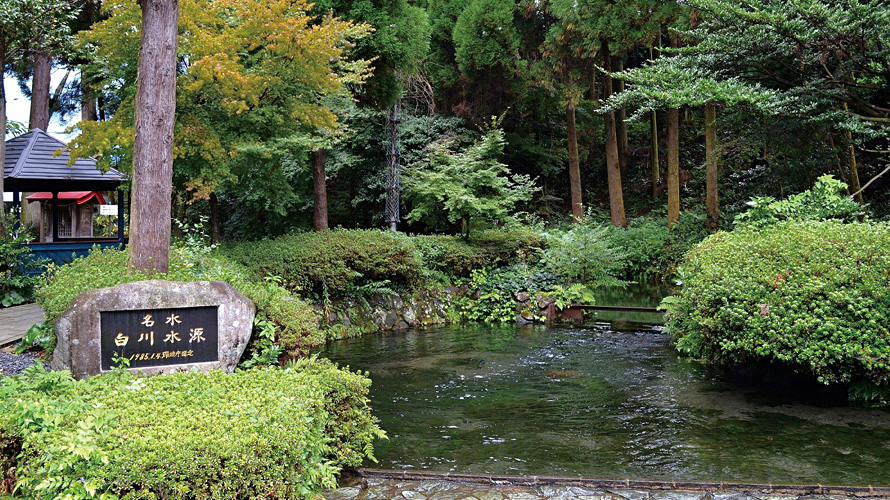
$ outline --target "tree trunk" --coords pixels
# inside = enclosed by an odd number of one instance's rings
[[[660,179],[659,148],[658,125],[657,112],[652,110],[650,118],[650,153],[652,196],[653,200],[657,199],[659,193]],[[650,46],[650,60],[655,60],[654,48]],[[658,42],[659,51],[661,46],[661,35],[659,31]]]
[[[81,121],[98,121],[98,102],[96,94],[92,86],[93,80],[86,75],[82,68],[80,72],[81,96]],[[90,27],[99,20],[99,0],[94,1],[88,0],[83,3],[80,15],[80,25]]]
[[[849,145],[849,188],[850,192],[854,194],[854,200],[860,204],[864,204],[864,199],[863,194],[861,191],[860,179],[859,178],[855,146],[852,140],[852,133],[848,130],[846,133],[846,140]]]
[[[179,8],[179,0],[140,0],[143,15],[141,43],[137,68],[137,92],[135,104],[135,134],[134,141],[131,222],[129,248],[129,270],[149,273],[167,272],[169,265],[169,253],[171,222],[172,164],[173,133],[175,114],[177,35]]]
[[[679,111],[676,107],[668,110],[668,172],[667,176],[668,204],[668,227],[672,227],[679,217]]]
[[[659,151],[658,132],[658,127],[657,112],[652,110],[650,120],[650,134],[651,138],[650,147],[651,178],[652,188],[652,196],[653,200],[657,199],[659,193],[660,177]]]
[[[716,153],[716,148],[717,144],[715,123],[716,115],[715,106],[712,104],[707,104],[705,108],[706,142],[706,193],[707,217],[707,228],[712,231],[719,231],[718,185],[718,161]]]
[[[39,51],[34,54],[33,59],[33,72],[31,94],[29,129],[39,129],[46,131],[48,127],[50,118],[50,92],[51,66],[52,58],[46,51]]]
[[[221,239],[219,204],[218,198],[216,192],[212,191],[209,195],[210,219],[210,241],[212,245],[220,243]]]
[[[627,171],[627,166],[629,145],[626,118],[626,112],[623,108],[615,112],[615,122],[617,138],[618,156],[619,166],[621,174],[625,175]],[[617,72],[623,71],[623,57],[614,55],[612,69]],[[623,80],[613,78],[614,92],[619,93],[624,91],[625,84]]]
[[[0,76],[0,128],[4,133],[4,140],[0,141],[0,166],[5,165],[5,155],[6,151],[5,144],[5,138],[7,125],[5,84],[4,79]],[[6,60],[6,43],[1,33],[0,35],[0,68],[4,68]],[[5,204],[1,196],[5,189],[4,182],[4,176],[0,173],[0,212],[5,213]],[[5,236],[5,217],[0,217],[0,237]]]
[[[81,72],[81,121],[98,121],[97,99],[89,82],[86,81],[83,72]]]
[[[584,216],[584,212],[582,202],[582,193],[580,173],[579,156],[578,150],[575,111],[574,105],[570,102],[566,104],[566,119],[569,161],[569,172],[571,196],[572,212],[574,222],[580,222]]]
[[[609,191],[611,222],[614,226],[627,228],[627,223],[624,208],[620,166],[619,159],[618,142],[616,132],[615,115],[611,111],[605,114],[606,154],[606,162]],[[603,78],[603,101],[607,100],[612,93],[612,80],[610,76],[604,73]],[[607,42],[603,42],[602,46],[605,70],[611,71],[609,50]]]
[[[314,193],[314,226],[316,231],[324,231],[328,230],[328,214],[326,184],[326,173],[325,169],[326,161],[326,151],[322,149],[311,152],[311,160],[313,177]]]

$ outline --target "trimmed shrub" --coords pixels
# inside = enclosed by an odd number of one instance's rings
[[[330,362],[312,359],[296,363],[293,368],[253,370],[227,375],[217,371],[209,374],[183,373],[143,378],[122,371],[75,382],[67,372],[47,372],[35,367],[20,376],[0,379],[0,450],[22,450],[6,467],[14,466],[20,493],[30,498],[156,498],[179,499],[310,498],[323,489],[337,486],[335,476],[343,466],[359,466],[364,457],[372,457],[372,440],[383,435],[369,411],[367,393],[370,382],[366,377],[338,369]]]
[[[540,234],[526,227],[516,229],[495,229],[483,231],[467,240],[459,237],[441,235],[419,236],[413,238],[423,257],[424,264],[433,272],[450,277],[469,277],[473,270],[498,268],[535,260],[544,242]]]
[[[669,313],[667,325],[677,341],[678,349],[693,356],[724,364],[747,364],[762,360],[783,363],[811,372],[822,383],[859,383],[851,394],[865,394],[862,384],[869,384],[874,395],[890,387],[890,224],[844,224],[835,221],[817,222],[786,221],[759,229],[742,227],[730,233],[717,233],[692,250],[680,271],[683,287],[680,295],[664,300]]]
[[[286,236],[273,240],[265,240],[229,245],[221,249],[224,255],[243,265],[253,273],[269,277],[280,277],[283,285],[293,292],[311,294],[318,298],[339,297],[353,289],[373,283],[387,282],[398,287],[413,288],[423,277],[423,265],[419,253],[409,237],[397,232],[374,230],[333,230],[324,232],[312,232]]]
[[[155,274],[152,279],[165,279],[175,281],[224,281],[255,302],[258,319],[273,322],[277,329],[276,342],[291,358],[308,353],[309,348],[324,342],[324,334],[317,327],[319,319],[317,313],[307,304],[273,281],[261,281],[259,277],[253,278],[246,269],[222,257],[196,253],[185,247],[177,247],[172,250],[169,273],[163,275]],[[37,302],[46,312],[46,324],[53,324],[79,294],[88,290],[113,286],[123,283],[149,279],[143,273],[127,273],[127,252],[109,249],[102,250],[94,249],[87,257],[78,259],[64,266],[51,269],[47,283],[38,292]]]

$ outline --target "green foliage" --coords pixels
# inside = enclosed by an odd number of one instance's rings
[[[815,185],[812,189],[791,196],[784,200],[778,201],[771,197],[759,197],[751,200],[748,204],[750,209],[735,218],[735,225],[750,225],[754,227],[761,227],[788,220],[823,220],[836,219],[846,222],[855,222],[856,218],[864,214],[862,206],[843,194],[848,185],[835,179],[830,175],[824,175],[818,179]]]
[[[373,62],[373,74],[358,93],[363,102],[379,109],[385,109],[394,103],[402,91],[398,76],[416,73],[429,48],[429,31],[426,11],[405,0],[321,0],[314,3],[313,12],[322,17],[331,13],[341,19],[369,24],[374,30],[371,34],[358,41],[354,50],[357,56]]]
[[[203,251],[177,246],[171,253],[170,271],[165,275],[155,275],[152,279],[165,279],[173,281],[206,281],[215,280],[227,282],[253,301],[256,305],[258,318],[273,322],[277,329],[276,341],[287,354],[292,357],[307,353],[310,347],[324,341],[324,335],[317,327],[318,318],[313,309],[274,281],[262,281],[248,270],[225,258],[217,255],[203,255]],[[45,310],[47,323],[51,325],[80,293],[93,289],[113,286],[123,283],[146,280],[146,276],[138,272],[128,273],[127,268],[128,255],[125,251],[94,249],[89,255],[57,269],[49,276],[48,281],[38,292],[38,302]],[[197,260],[188,260],[197,255],[202,256]]]
[[[9,120],[7,122],[6,137],[16,137],[23,134],[27,133],[28,129],[25,123]]]
[[[687,5],[701,14],[699,22],[684,35],[697,44],[677,51],[676,56],[659,58],[651,64],[630,71],[627,77],[632,86],[629,92],[615,95],[610,102],[616,108],[637,104],[641,111],[719,102],[748,114],[753,109],[765,116],[782,119],[802,120],[861,133],[861,137],[882,136],[888,117],[884,96],[890,86],[884,70],[890,60],[890,48],[880,41],[890,38],[890,15],[883,1],[837,2],[829,0],[807,0],[800,2],[763,2],[759,0],[691,0]],[[820,135],[830,131],[823,128]]]
[[[497,0],[472,0],[460,14],[455,23],[452,34],[455,51],[455,59],[461,71],[466,74],[477,74],[483,70],[495,68],[510,69],[517,63],[515,57],[520,45],[520,38],[514,26],[514,16],[516,12],[516,5],[512,2],[505,2]]]
[[[274,322],[256,317],[254,320],[254,329],[250,344],[250,349],[247,354],[249,358],[239,363],[239,368],[248,369],[260,366],[269,366],[277,364],[282,352],[282,348],[276,341],[278,337],[278,330],[277,326]]]
[[[532,180],[526,175],[509,175],[509,169],[497,159],[503,152],[504,145],[503,132],[495,127],[484,135],[483,139],[464,151],[453,152],[443,145],[436,145],[427,161],[406,170],[404,181],[405,194],[411,201],[412,209],[406,217],[411,221],[420,221],[432,228],[443,227],[446,221],[452,225],[459,222],[464,238],[469,236],[472,222],[479,220],[491,223],[508,219],[517,204],[529,200],[536,189]]]
[[[491,269],[521,263],[535,261],[539,251],[544,242],[539,232],[526,228],[496,229],[483,231],[467,239],[441,235],[417,236],[413,240],[421,252],[424,264],[435,276],[447,280],[453,277],[469,277],[471,272],[478,269]]]
[[[222,249],[223,254],[244,265],[254,274],[261,276],[280,276],[284,285],[291,291],[309,294],[320,300],[326,293],[338,298],[345,290],[354,290],[370,283],[386,281],[399,288],[411,288],[418,284],[423,274],[420,256],[410,238],[400,233],[376,230],[335,230],[331,231],[304,233],[268,240],[230,245]]]
[[[463,283],[473,294],[458,298],[453,306],[462,320],[475,321],[490,323],[512,322],[516,321],[517,313],[516,296],[521,292],[527,292],[531,297],[540,292],[555,290],[561,281],[560,277],[550,272],[523,264],[496,269],[490,272],[481,269],[472,271],[470,278]]]
[[[53,328],[49,322],[40,322],[31,326],[25,334],[20,343],[14,350],[14,354],[21,354],[36,345],[44,349],[54,344],[54,332]]]
[[[322,489],[336,486],[336,475],[343,466],[359,466],[364,457],[372,458],[372,441],[383,434],[371,416],[367,398],[368,378],[339,369],[328,361],[304,360],[287,369],[250,370],[232,375],[188,373],[141,378],[122,371],[75,382],[67,372],[45,372],[40,366],[28,369],[22,376],[0,378],[0,448],[22,450],[13,460],[19,493],[33,499],[144,498],[192,499],[197,498],[313,498]]]
[[[630,220],[627,229],[612,227],[610,236],[613,246],[620,248],[625,257],[625,266],[620,276],[629,280],[656,279],[667,279],[674,276],[686,253],[710,234],[705,228],[704,215],[696,212],[684,211],[671,229],[665,223],[666,217],[641,217]]]
[[[550,270],[571,283],[581,283],[593,288],[605,286],[616,286],[625,283],[618,278],[625,266],[626,256],[622,249],[614,245],[610,237],[611,230],[605,226],[595,226],[586,223],[573,225],[570,229],[564,231],[556,230],[546,233],[547,248],[543,252],[543,259]]]
[[[873,223],[845,224],[835,221],[785,221],[761,228],[742,227],[730,233],[717,233],[692,250],[680,271],[683,287],[680,295],[662,304],[669,312],[667,324],[682,352],[718,363],[748,363],[760,360],[784,363],[810,372],[825,384],[868,381],[885,389],[890,383],[890,346],[886,338],[890,329],[890,286],[888,280],[890,265],[890,225]]]
[[[545,293],[545,297],[553,300],[555,306],[558,310],[562,310],[569,305],[574,304],[586,304],[591,305],[595,304],[595,298],[593,292],[583,284],[577,283],[569,286],[555,285],[553,290]]]
[[[14,228],[14,218],[0,213],[0,225],[6,228],[0,239],[0,307],[8,307],[28,302],[33,298],[34,288],[42,281],[42,277],[30,275],[28,271],[40,269],[43,263],[32,257],[28,248],[21,245],[32,239],[26,228]]]

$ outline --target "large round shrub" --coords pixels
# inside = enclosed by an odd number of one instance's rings
[[[791,221],[759,229],[741,228],[729,233],[717,233],[690,251],[680,274],[684,286],[679,296],[668,300],[668,327],[675,337],[679,349],[694,356],[725,364],[746,364],[761,360],[783,363],[812,372],[823,384],[857,382],[860,390],[863,383],[878,391],[890,387],[890,345],[887,338],[890,331],[890,224],[843,224],[839,222]]]

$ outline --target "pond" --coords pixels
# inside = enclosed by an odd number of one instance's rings
[[[329,344],[324,355],[337,362],[370,373],[372,407],[390,439],[375,443],[376,467],[468,473],[581,476],[585,477],[890,486],[890,411],[808,405],[725,380],[723,374],[677,354],[660,327],[630,322],[600,322],[586,328],[530,326],[521,327],[473,325],[374,335]]]

